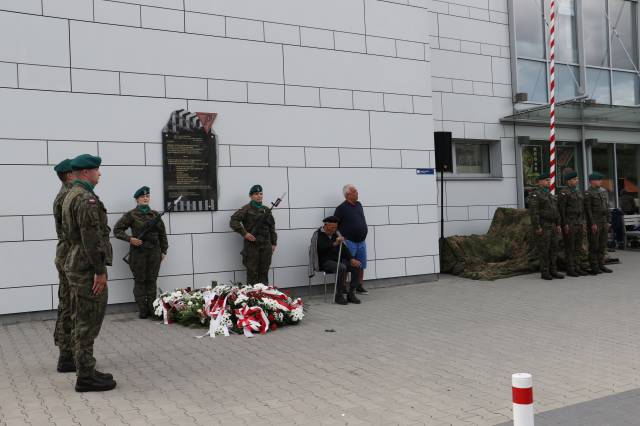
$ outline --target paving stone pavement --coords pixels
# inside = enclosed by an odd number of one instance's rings
[[[430,425],[494,425],[511,420],[511,373],[530,372],[534,375],[534,395],[537,413],[558,409],[580,410],[580,404],[640,388],[640,285],[638,279],[640,252],[617,252],[624,263],[612,267],[614,274],[543,282],[534,275],[483,283],[443,275],[438,282],[372,290],[361,305],[342,306],[323,303],[321,298],[311,298],[304,323],[251,339],[236,335],[227,338],[195,339],[203,331],[138,319],[131,313],[108,315],[95,349],[99,370],[113,373],[119,386],[108,393],[78,394],[73,391],[74,375],[55,372],[57,352],[52,339],[54,321],[37,321],[0,326],[0,425],[94,425],[209,425],[213,424]],[[609,425],[619,424],[632,413],[619,418],[613,409]],[[639,409],[640,404],[624,404],[626,411]]]

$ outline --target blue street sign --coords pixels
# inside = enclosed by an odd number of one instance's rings
[[[416,174],[419,175],[434,175],[434,168],[420,168],[416,169]]]

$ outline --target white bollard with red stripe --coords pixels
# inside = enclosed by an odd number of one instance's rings
[[[512,375],[512,390],[513,412],[513,426],[534,426],[534,413],[533,402],[532,379],[532,375],[528,373],[517,373]]]

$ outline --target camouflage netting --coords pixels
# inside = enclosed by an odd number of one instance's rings
[[[531,232],[531,223],[527,210],[523,209],[498,208],[495,213],[488,233],[484,235],[455,236],[447,237],[441,251],[442,264],[441,269],[443,273],[449,273],[467,278],[479,280],[492,280],[539,271],[539,263]]]

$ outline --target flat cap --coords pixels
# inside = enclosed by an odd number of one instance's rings
[[[137,190],[136,191],[133,196],[133,198],[137,199],[138,198],[141,196],[150,194],[150,188],[147,186],[143,186]]]
[[[339,219],[335,216],[328,216],[323,219],[323,223],[339,223]]]
[[[72,160],[70,159],[67,159],[63,160],[54,167],[54,171],[58,173],[67,173],[72,171],[71,164]]]
[[[98,156],[93,156],[89,154],[82,154],[71,160],[71,166],[72,170],[76,170],[93,169],[99,168],[101,163],[101,158]]]
[[[263,189],[261,185],[257,184],[255,185],[254,185],[250,188],[249,195],[251,195],[258,192],[263,192]]]

